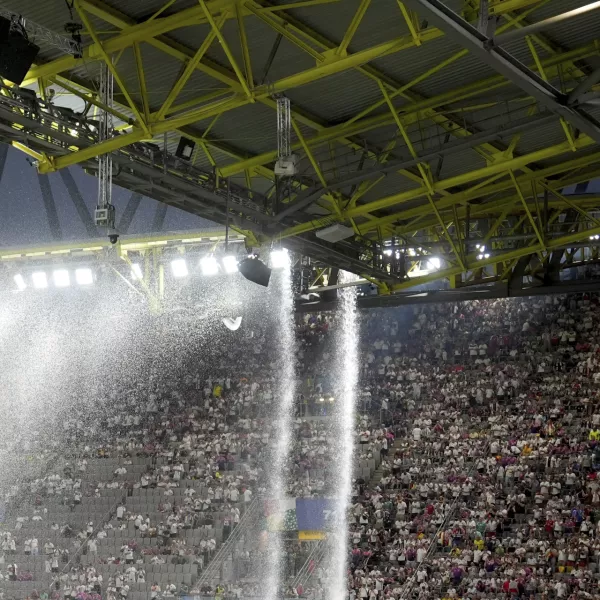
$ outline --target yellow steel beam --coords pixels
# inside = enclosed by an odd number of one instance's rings
[[[292,120],[292,124],[295,132],[298,138],[303,149],[320,181],[321,185],[325,188],[327,187],[327,182],[324,177],[322,171],[309,147],[308,147],[300,130],[298,126],[294,120]]]
[[[84,87],[70,81],[61,76],[53,76],[48,80],[72,94],[95,106],[112,114],[119,119],[127,123],[131,120],[131,116],[122,112],[114,107],[110,107],[99,100],[95,92],[89,90],[79,89]]]
[[[567,142],[545,149],[502,163],[502,167],[495,165],[433,183],[435,189],[447,189],[474,181],[496,171],[502,172],[511,169],[518,169],[530,162],[564,154],[570,150]],[[483,187],[475,186],[475,190],[467,190],[455,193],[438,201],[437,206],[439,210],[472,200],[512,189],[513,183],[509,178]],[[560,163],[555,166],[542,169],[536,172],[529,171],[516,179],[522,185],[534,180],[552,176],[600,162],[600,152]],[[427,190],[424,185],[419,188],[347,210],[343,212],[343,218],[348,219],[360,215],[363,209],[369,212],[378,209],[426,196]],[[300,234],[331,224],[331,216],[326,220],[318,219],[292,227],[281,234],[284,237]],[[381,226],[393,223],[399,219],[399,213],[372,220],[360,226],[361,234]],[[404,219],[421,215],[425,209],[421,206],[401,212]],[[593,143],[592,139],[581,137],[578,142],[590,147]],[[581,177],[586,178],[584,173]]]
[[[571,148],[569,142],[564,142],[537,151],[497,163],[440,181],[433,183],[435,191],[445,190],[500,173],[522,168],[537,161],[544,160],[570,152]],[[428,191],[426,185],[420,188],[389,196],[354,208],[346,213],[347,218],[358,216],[364,212],[370,212],[389,207],[408,200],[424,196]],[[583,133],[575,142],[578,149],[594,146],[595,142]]]
[[[240,45],[242,52],[246,80],[250,89],[254,88],[254,80],[248,40],[244,20],[242,6],[239,2],[235,6],[238,29],[240,41]]]
[[[135,43],[133,46],[134,55],[136,64],[136,69],[141,99],[142,99],[142,106],[144,114],[144,118],[145,122],[149,122],[150,118],[150,113],[148,91],[147,89],[142,57],[139,43]]]
[[[366,12],[372,0],[361,0],[359,6],[354,15],[348,27],[340,44],[336,50],[336,54],[341,55],[345,55],[350,44],[363,19]]]
[[[183,72],[173,86],[158,112],[153,115],[153,120],[162,120],[168,112],[172,105],[187,83],[195,71],[197,66],[200,62],[217,36],[217,33],[224,24],[227,13],[223,14],[215,25],[215,28],[210,30],[208,34],[193,57],[189,60]]]
[[[527,202],[517,181],[512,170],[509,173],[511,179],[523,206],[524,209],[538,240],[539,244],[544,251],[545,249],[545,242],[543,236],[540,231],[538,227],[528,206]]]
[[[509,84],[502,76],[493,76],[444,93],[435,97],[415,102],[403,106],[401,118],[404,125],[407,126],[418,121],[419,115],[428,110],[433,109],[501,87]],[[316,135],[306,140],[310,148],[336,139],[341,136],[349,137],[392,124],[394,120],[392,116],[386,113],[363,119],[348,126],[341,124],[326,128],[322,128]],[[598,52],[595,44],[590,44],[581,48],[559,55],[547,58],[543,62],[547,70],[552,67],[554,74],[561,63],[594,55]],[[221,169],[223,176],[230,176],[247,168],[267,164],[276,160],[276,151],[274,150],[256,156],[250,159],[229,165]],[[461,137],[471,135],[458,125],[452,128],[452,134],[458,133]]]
[[[221,46],[229,61],[247,97],[252,99],[252,95],[244,76],[233,54],[230,49],[228,44],[214,20],[209,9],[207,7],[205,0],[199,0],[200,5],[211,28],[214,32],[221,45]]]
[[[283,18],[279,16],[276,18],[270,14],[266,13],[261,10],[260,5],[257,5],[249,1],[244,7],[261,20],[267,25],[287,39],[292,43],[305,52],[310,55],[318,61],[322,62],[324,58],[319,51],[315,50],[311,45],[294,34],[287,28],[280,24],[280,19]]]
[[[544,251],[539,243],[499,254],[492,254],[489,259],[478,260],[475,254],[471,255],[466,265],[466,270],[479,269],[501,263],[505,263],[528,255],[541,253]],[[395,292],[434,281],[458,275],[465,271],[459,266],[439,270],[429,275],[411,278],[401,283],[392,285],[390,291]],[[587,236],[600,234],[600,227],[594,227],[584,231],[559,237],[548,241],[547,247],[547,251],[566,246],[584,240]]]
[[[420,46],[421,44],[419,33],[418,29],[412,14],[405,6],[402,0],[397,0],[397,3],[403,16],[410,33],[416,46]]]
[[[134,114],[140,127],[149,135],[149,130],[146,122],[129,93],[123,80],[120,76],[111,58],[98,38],[85,11],[82,8],[79,0],[75,0],[74,5],[83,23],[93,39],[99,53],[113,76],[115,81],[126,99],[127,103]]]
[[[255,92],[255,97],[264,97],[312,82],[327,76],[353,68],[357,65],[397,51],[404,47],[405,39],[399,38],[341,58],[333,63],[317,66],[294,75],[283,78],[271,85],[258,87]],[[251,101],[248,97],[238,97],[225,99],[159,122],[149,124],[149,131],[152,136],[160,134],[233,109],[244,105]],[[148,133],[140,130],[136,130],[118,137],[65,156],[55,158],[51,166],[41,167],[47,170],[55,170],[84,161],[101,154],[119,149],[148,137]],[[246,165],[242,170],[257,165]]]
[[[39,77],[45,77],[69,71],[92,60],[97,60],[103,58],[103,53],[112,54],[130,46],[137,42],[147,41],[179,28],[205,22],[205,17],[201,6],[196,6],[159,19],[149,20],[138,25],[132,25],[117,35],[104,41],[100,44],[96,41],[92,44],[83,48],[83,58],[79,59],[72,56],[64,56],[46,64],[33,67],[27,75],[23,85],[27,85]],[[217,14],[224,8],[230,8],[235,0],[209,0],[207,7],[211,14]],[[103,9],[98,10],[94,0],[79,0],[79,4],[89,13],[98,16],[98,12],[105,14]]]
[[[466,270],[461,254],[457,248],[448,230],[446,225],[439,212],[436,206],[435,202],[430,194],[428,194],[427,197],[430,205],[434,212],[439,223],[442,228],[444,235],[449,243],[454,253],[459,264],[463,270]]]

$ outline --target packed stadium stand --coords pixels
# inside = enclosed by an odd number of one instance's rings
[[[353,494],[350,514],[349,599],[453,598],[516,598],[559,599],[600,598],[600,523],[600,413],[597,390],[600,379],[600,300],[595,294],[426,306],[365,312],[361,317],[362,343]],[[268,336],[259,336],[246,344],[214,349],[208,364],[182,364],[176,373],[165,374],[153,367],[142,384],[111,380],[92,393],[98,408],[94,415],[75,410],[62,421],[64,446],[41,439],[22,453],[18,482],[7,488],[0,538],[2,599],[57,598],[142,600],[178,596],[255,597],[261,592],[252,567],[261,558],[260,533],[264,526],[265,466],[261,459],[270,440],[269,408],[275,403]],[[331,470],[328,402],[335,402],[335,384],[326,368],[336,330],[334,317],[306,315],[297,322],[299,386],[289,496],[328,496]],[[326,542],[288,543],[288,585],[280,595],[324,599],[328,572]]]

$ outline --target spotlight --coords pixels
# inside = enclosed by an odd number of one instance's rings
[[[329,402],[332,403],[333,403],[335,399],[334,398],[332,395],[329,399]]]
[[[93,274],[91,269],[87,268],[81,268],[75,270],[75,276],[77,284],[82,285],[89,285],[93,284]]]
[[[438,270],[441,266],[441,261],[439,258],[435,257],[428,260],[428,268],[431,270]]]
[[[217,274],[219,269],[218,262],[214,256],[204,256],[200,261],[201,270],[203,275],[208,276],[212,276]]]
[[[19,291],[23,291],[27,286],[23,277],[21,274],[17,274],[14,276],[14,280],[16,284]]]
[[[323,402],[325,401],[324,397],[320,397],[319,400],[319,402]]]
[[[383,250],[383,254],[387,256],[391,256],[393,251],[392,250],[391,248],[390,248]]]
[[[238,271],[238,265],[237,258],[232,255],[227,255],[222,258],[222,263],[225,273],[230,274],[234,273]]]
[[[138,263],[133,263],[131,266],[131,276],[133,280],[139,280],[143,279],[143,275],[141,267]]]
[[[32,280],[34,288],[39,289],[47,288],[48,286],[47,278],[45,272],[36,272],[32,274]]]
[[[185,137],[181,137],[178,144],[175,154],[176,157],[189,161],[191,158],[196,145],[195,142]]]
[[[261,261],[256,257],[249,257],[240,263],[238,267],[240,272],[246,279],[264,287],[268,287],[271,274],[271,269],[269,268]]]
[[[274,269],[281,269],[286,268],[289,264],[289,255],[287,249],[283,248],[276,250],[272,251],[270,255],[271,261],[271,267]]]
[[[171,268],[173,276],[178,278],[182,277],[186,277],[188,274],[188,270],[186,262],[184,259],[176,259],[171,262]]]
[[[53,272],[53,279],[55,287],[66,287],[70,286],[70,279],[69,272],[64,269],[60,269]]]

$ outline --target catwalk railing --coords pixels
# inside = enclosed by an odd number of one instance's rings
[[[204,585],[215,583],[219,583],[221,579],[224,565],[229,558],[232,558],[237,544],[248,536],[257,535],[259,521],[263,517],[262,510],[263,503],[261,499],[257,498],[248,506],[238,524],[233,530],[226,541],[221,546],[211,561],[207,566],[200,574],[196,581],[192,583],[193,587],[200,590]]]

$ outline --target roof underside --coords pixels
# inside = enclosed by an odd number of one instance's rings
[[[254,233],[265,238],[297,236],[314,241],[314,231],[338,221],[354,229],[354,241],[364,247],[374,243],[436,248],[450,274],[475,272],[469,265],[476,252],[467,242],[519,234],[530,238],[508,246],[499,241],[494,250],[537,252],[552,248],[540,238],[578,233],[584,237],[600,223],[584,215],[597,210],[595,194],[577,200],[579,211],[559,193],[568,185],[586,181],[600,173],[600,157],[594,141],[499,73],[493,64],[475,54],[420,9],[428,0],[402,3],[395,0],[303,0],[276,0],[133,0],[76,0],[72,16],[63,0],[1,0],[4,7],[63,36],[66,21],[87,22],[108,52],[131,99],[115,84],[115,107],[132,122],[121,131],[132,138],[146,120],[147,139],[174,153],[182,133],[196,142],[193,164],[267,197],[279,209],[311,195],[311,200],[272,227]],[[600,66],[597,44],[600,16],[598,9],[506,43],[503,48],[564,95]],[[84,103],[61,86],[74,86],[80,95],[96,91],[102,55],[85,25],[84,46],[95,47],[80,60],[69,59],[45,39],[35,40],[42,49],[25,83],[38,91],[41,83],[56,90],[55,104],[83,109]],[[498,35],[581,7],[581,0],[489,0],[489,10]],[[277,152],[276,93],[285,93],[292,103],[292,145],[300,160],[296,177],[276,186],[273,170]],[[479,0],[446,0],[445,5],[477,26]],[[219,25],[222,39],[214,39],[189,75],[184,67]],[[191,17],[155,35],[146,27],[149,21],[162,25],[188,13]],[[559,211],[576,210],[577,229],[560,227]],[[584,109],[593,122],[600,118],[600,108],[593,100]],[[545,188],[552,188],[544,211],[541,205]],[[399,271],[391,279],[395,285],[406,275]],[[129,31],[130,43],[118,44]],[[182,84],[178,94],[171,93],[178,81]],[[511,260],[500,262],[504,272]]]

